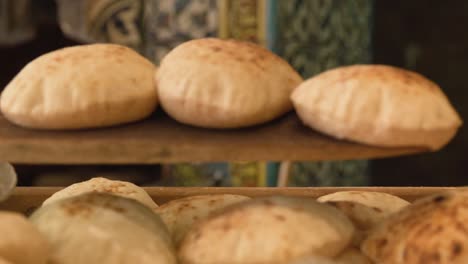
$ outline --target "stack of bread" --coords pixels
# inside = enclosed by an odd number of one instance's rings
[[[277,196],[273,197],[250,197],[229,194],[201,195],[176,199],[158,206],[143,189],[130,183],[97,178],[70,186],[52,195],[28,218],[15,213],[0,212],[0,263],[39,264],[43,263],[66,264],[120,263],[243,264],[425,264],[468,264],[468,189],[461,189],[443,192],[419,199],[411,203],[387,193],[359,191],[333,193],[318,198]]]
[[[130,183],[97,178],[73,185],[51,196],[29,218],[15,213],[0,212],[0,264],[95,264],[117,263],[247,264],[315,264],[324,263],[347,264],[373,263],[382,264],[468,264],[468,190],[447,191],[411,203],[389,194],[372,192],[338,192],[315,199],[302,197],[269,197],[253,198],[232,194],[186,197],[158,206],[144,190]],[[207,38],[182,43],[168,54],[158,67],[127,47],[110,44],[98,44],[70,47],[46,54],[29,63],[4,89],[0,98],[0,110],[5,118],[15,124],[26,128],[67,130],[106,127],[138,121],[149,117],[159,104],[170,117],[184,124],[213,129],[230,129],[258,125],[274,120],[294,109],[300,119],[306,126],[336,138],[385,147],[415,146],[435,150],[442,149],[454,136],[463,122],[440,88],[428,79],[414,72],[385,65],[353,65],[330,70],[304,81],[288,63],[260,46],[245,42]]]
[[[462,121],[440,88],[434,83],[419,74],[390,66],[378,65],[353,65],[330,70],[304,81],[286,61],[258,45],[241,41],[208,38],[189,41],[180,45],[167,54],[158,67],[128,48],[113,44],[97,44],[69,47],[43,55],[28,64],[5,88],[0,99],[0,109],[6,119],[20,126],[39,129],[79,129],[105,127],[141,120],[151,115],[160,103],[165,112],[177,121],[189,125],[215,129],[228,129],[259,125],[273,120],[294,109],[304,124],[318,131],[334,137],[372,145],[389,147],[412,146],[438,150],[448,143],[454,136]]]

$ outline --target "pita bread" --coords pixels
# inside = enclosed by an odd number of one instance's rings
[[[172,235],[175,245],[178,245],[186,233],[192,226],[196,222],[201,220],[207,217],[215,211],[233,204],[250,199],[249,197],[239,195],[221,194],[219,195],[207,195],[193,196],[175,200],[173,200],[159,207],[156,211],[162,218]]]
[[[265,49],[255,44],[240,41],[209,38],[189,41],[180,45],[170,52],[162,61],[157,76],[158,91],[162,107],[169,115],[180,122],[196,126],[212,128],[232,128],[249,126],[266,122],[278,117],[292,109],[292,104],[289,97],[293,89],[301,83],[302,79],[294,69],[284,60]]]
[[[46,264],[49,256],[49,246],[47,241],[41,234],[37,228],[33,225],[22,215],[15,213],[2,211],[4,212],[0,212],[0,258],[5,260],[1,263],[28,264]]]
[[[269,198],[260,198],[242,202],[228,207],[195,224],[187,233],[180,245],[178,252],[181,263],[196,264],[200,263],[207,264],[221,263],[232,264],[259,264],[284,263],[296,260],[309,255],[315,255],[327,257],[335,257],[350,243],[354,229],[352,223],[338,210],[330,206],[319,203],[312,199],[279,197],[271,197]]]
[[[434,83],[416,73],[394,67],[379,65],[356,65],[332,69],[316,76],[302,83],[293,93],[291,97],[300,119],[308,126],[326,134],[339,138],[379,146],[394,147],[407,146],[426,147],[433,150],[438,150],[448,143],[454,136],[462,121],[440,88]]]
[[[370,229],[390,215],[397,212],[403,208],[410,204],[410,203],[396,196],[380,192],[356,191],[342,191],[322,196],[317,199],[320,202],[327,202],[336,207],[346,214],[358,228],[363,230]]]
[[[468,191],[449,191],[443,193],[430,196],[416,201],[390,217],[372,231],[362,245],[361,250],[375,262],[381,264],[401,264],[405,263],[424,264],[457,264],[468,263]]]
[[[151,264],[158,263],[173,264],[177,263],[170,235],[160,217],[148,208],[135,200],[104,193],[88,193],[68,198],[43,206],[33,213],[30,220],[50,242],[52,251],[50,262],[64,264],[87,264],[94,263],[105,264],[126,263]]]
[[[76,129],[109,126],[135,121],[149,116],[157,106],[157,94],[154,78],[155,66],[150,62],[131,49],[113,44],[93,44],[66,48],[51,52],[41,56],[26,65],[6,87],[1,95],[0,106],[3,115],[10,121],[18,125],[30,128],[43,129]]]
[[[43,202],[43,205],[45,205],[70,197],[79,195],[90,192],[107,193],[127,198],[133,199],[143,204],[153,210],[155,210],[158,206],[152,199],[144,189],[132,183],[123,181],[111,180],[102,177],[98,177],[89,180],[71,185],[53,194],[53,195]]]

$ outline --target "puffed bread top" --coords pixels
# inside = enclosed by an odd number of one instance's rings
[[[292,109],[292,104],[289,98],[290,94],[300,83],[302,79],[294,69],[284,60],[258,45],[246,42],[209,38],[189,41],[180,45],[170,52],[162,61],[157,76],[158,91],[163,109],[172,117],[180,122],[196,126],[212,128],[232,128],[249,126],[263,123],[278,117]]]
[[[291,97],[297,112],[304,124],[324,133],[340,139],[346,139],[372,145],[392,147],[407,146],[424,147],[434,150],[440,149],[451,140],[462,123],[461,119],[440,88],[436,84],[417,73],[389,66],[379,65],[354,65],[329,70],[310,79],[301,84],[293,93]]]
[[[468,190],[459,190],[457,191],[449,191],[429,196],[416,201],[390,217],[374,229],[363,243],[360,249],[376,263],[385,264],[461,264],[468,263]]]
[[[93,44],[65,48],[48,53],[37,58],[25,66],[6,87],[1,95],[0,106],[3,115],[10,121],[21,126],[39,129],[77,129],[99,127],[114,125],[135,121],[146,117],[152,113],[157,105],[157,93],[155,85],[154,74],[156,67],[149,61],[134,51],[126,47],[113,44]]]

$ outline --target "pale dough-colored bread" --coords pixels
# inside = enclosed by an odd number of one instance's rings
[[[362,229],[370,229],[390,215],[397,212],[411,203],[393,195],[380,192],[358,191],[342,191],[322,196],[317,199],[320,202],[327,202],[333,205],[342,211],[355,223],[357,228]]]
[[[197,126],[213,128],[233,128],[254,125],[266,122],[278,117],[292,109],[292,104],[289,98],[292,91],[301,83],[302,79],[298,74],[287,62],[265,49],[257,45],[245,42],[210,38],[189,41],[175,48],[162,61],[157,76],[158,91],[162,107],[169,115],[180,122]]]
[[[107,178],[98,177],[89,180],[71,185],[55,193],[50,197],[43,202],[43,206],[60,200],[90,192],[107,193],[127,198],[133,199],[141,203],[154,211],[158,206],[152,199],[144,189],[132,183],[123,181],[105,179]]]
[[[189,230],[180,245],[178,252],[181,263],[186,264],[216,264],[220,263],[233,264],[258,264],[285,263],[296,260],[309,255],[316,255],[326,257],[334,257],[347,247],[351,240],[355,228],[345,215],[333,207],[319,203],[312,199],[307,199],[283,197],[271,197],[248,200],[225,208],[197,223]]]
[[[356,65],[332,69],[316,76],[302,83],[293,93],[291,97],[300,119],[307,125],[317,130],[340,139],[346,139],[367,144],[392,147],[409,146],[426,147],[433,150],[439,149],[448,143],[454,136],[462,123],[461,119],[439,87],[424,77],[416,73],[394,67],[379,65]]]
[[[356,230],[353,240],[353,245],[359,247],[363,239],[366,237],[369,230],[386,219],[390,215],[397,212],[409,204],[410,203],[400,198],[386,193],[362,191],[342,191],[322,196],[317,199],[320,202],[325,202],[336,207],[349,217],[355,226]]]
[[[210,215],[215,211],[233,204],[250,199],[251,198],[241,195],[221,194],[219,195],[206,195],[194,196],[173,200],[159,207],[156,211],[162,218],[172,235],[175,245],[177,246],[184,236],[194,223],[204,219]]]
[[[134,200],[104,193],[88,193],[57,201],[41,207],[31,215],[30,220],[48,240],[51,246],[51,254],[50,263],[57,264],[90,264],[94,263],[105,264],[153,264],[157,263],[166,264],[177,264],[175,252],[169,232],[160,217],[147,207]]]
[[[16,213],[2,211],[0,214],[0,259],[5,259],[6,263],[23,264],[46,264],[50,254],[48,242],[34,225],[29,222],[24,216]]]
[[[376,227],[362,244],[361,250],[376,263],[383,264],[468,264],[468,191],[459,191],[450,191],[420,199],[390,217],[384,222]]]
[[[66,48],[51,52],[41,56],[26,65],[6,87],[1,96],[0,105],[3,115],[10,121],[21,126],[39,129],[76,129],[108,126],[135,121],[149,116],[157,106],[157,94],[154,78],[156,67],[150,62],[129,48],[113,44],[93,44]]]

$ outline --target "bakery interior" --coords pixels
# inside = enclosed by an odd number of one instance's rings
[[[323,201],[337,201],[325,196],[337,190],[381,190],[412,202],[421,197],[468,185],[466,172],[468,136],[462,124],[448,143],[436,151],[407,146],[399,148],[375,146],[339,139],[311,129],[302,124],[293,110],[270,121],[250,127],[218,130],[193,127],[178,123],[159,106],[155,112],[141,122],[163,122],[156,129],[170,125],[160,133],[168,142],[156,139],[147,148],[161,144],[161,150],[145,150],[145,141],[151,141],[149,125],[127,124],[81,131],[58,131],[36,130],[11,124],[2,115],[0,128],[0,160],[11,163],[16,173],[18,191],[0,208],[31,213],[51,194],[67,186],[99,177],[132,183],[145,188],[156,203],[161,204],[177,198],[193,195],[236,194],[253,197],[275,195],[324,197]],[[438,85],[462,120],[468,116],[468,107],[463,103],[468,97],[464,89],[468,55],[465,28],[468,24],[468,1],[413,1],[337,0],[323,1],[287,0],[142,0],[134,1],[112,0],[0,0],[0,92],[30,62],[44,54],[70,46],[98,43],[112,43],[130,47],[157,66],[166,54],[179,45],[190,40],[212,37],[252,42],[265,47],[284,59],[306,80],[334,68],[358,64],[376,64],[393,66],[420,74]],[[191,233],[177,246],[179,263],[222,263],[219,257],[212,262],[189,262],[201,256],[192,252],[206,252],[197,241],[197,233]],[[375,231],[360,249],[374,262],[341,260],[334,263],[315,255],[309,261],[284,263],[333,263],[342,264],[377,263],[383,259],[370,248],[384,235]],[[467,234],[452,246],[454,259],[462,250],[458,247],[468,248]],[[413,260],[399,263],[426,263],[416,249]],[[465,251],[456,261],[430,263],[468,263]],[[440,198],[455,203],[459,197],[441,194]],[[293,200],[271,200],[267,202],[277,204],[298,202]],[[343,251],[323,253],[325,257],[344,255]],[[399,207],[400,200],[390,200],[386,203]],[[60,263],[91,263],[84,259]],[[301,144],[301,140],[306,140],[310,132],[312,143]],[[157,263],[177,263],[162,258]],[[44,220],[39,214],[35,220],[38,225]],[[3,264],[2,247],[0,242],[0,264]],[[115,142],[115,147],[106,148],[105,144]],[[170,142],[172,132],[179,138]],[[94,143],[105,138],[107,132],[110,140]],[[95,147],[86,148],[86,139]],[[445,258],[444,252],[434,258]],[[307,149],[308,145],[323,149]],[[241,262],[231,263],[270,263],[266,262]],[[205,232],[203,225],[196,232]],[[392,226],[390,221],[381,227]],[[415,206],[414,215],[421,208]],[[133,125],[138,132],[131,133]],[[239,254],[239,260],[248,253]],[[283,227],[277,226],[279,235]],[[285,143],[274,140],[291,140]],[[133,147],[131,142],[141,142]],[[468,196],[463,192],[464,202]]]
[[[441,4],[436,1],[413,1],[409,3],[402,1],[384,2],[362,1],[373,7],[365,20],[369,23],[369,42],[366,47],[366,54],[356,59],[353,63],[369,62],[379,64],[386,64],[406,68],[422,74],[437,83],[447,95],[454,107],[463,118],[467,112],[463,103],[466,97],[463,87],[464,83],[464,70],[468,61],[468,56],[464,48],[468,40],[464,37],[463,29],[468,20],[464,13],[468,8],[462,0]],[[467,184],[468,177],[465,173],[466,159],[464,153],[467,140],[463,125],[451,143],[436,153],[424,153],[391,158],[349,162],[318,163],[310,161],[292,163],[292,179],[296,174],[298,179],[286,185],[293,186],[331,186],[335,185],[402,186],[458,186]],[[7,63],[0,74],[0,87],[5,87],[11,80],[28,62],[44,53],[68,46],[82,44],[74,38],[64,34],[60,27],[56,1],[38,0],[26,5],[30,9],[26,15],[27,19],[24,23],[34,33],[28,38],[18,43],[9,43],[5,39],[0,47],[0,59]],[[92,177],[97,174],[108,175],[117,175],[144,185],[185,185],[184,180],[175,183],[170,177],[171,170],[160,164],[91,164],[55,164],[51,165],[37,164],[18,164],[20,185],[66,185],[74,177],[60,177],[65,174],[74,175],[76,180]],[[223,164],[222,176],[214,177],[211,169],[204,173],[202,164],[191,165],[186,163],[183,169],[190,170],[193,175],[203,174],[210,180],[197,182],[201,186],[231,186],[230,181],[226,182],[218,177],[228,177]],[[333,174],[333,177],[356,178],[356,180],[320,180],[322,174]],[[241,186],[256,186],[256,183],[237,183]],[[311,44],[310,49],[321,49]],[[257,164],[251,164],[254,169]]]

